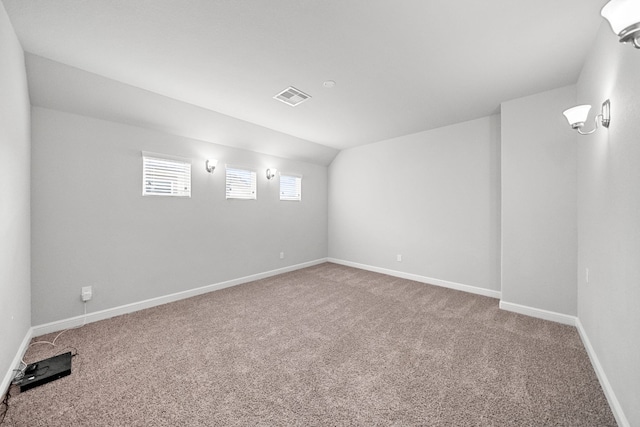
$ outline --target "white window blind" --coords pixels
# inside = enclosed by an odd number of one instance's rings
[[[280,200],[301,201],[301,182],[302,178],[296,176],[280,175]]]
[[[226,199],[257,199],[256,188],[256,172],[254,171],[228,166],[226,168]]]
[[[179,160],[167,157],[167,158],[147,154],[143,153],[143,196],[151,195],[166,196],[187,197],[191,197],[191,163],[185,160]]]

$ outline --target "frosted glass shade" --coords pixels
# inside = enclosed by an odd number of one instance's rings
[[[611,0],[601,9],[601,15],[608,20],[613,32],[618,35],[627,28],[640,22],[640,1],[636,0]]]
[[[570,125],[574,128],[581,126],[585,123],[588,117],[589,112],[591,108],[591,105],[581,105],[566,109],[563,113]]]

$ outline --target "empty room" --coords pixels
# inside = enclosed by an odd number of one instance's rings
[[[640,167],[640,0],[513,1],[335,0],[0,0],[0,426],[640,426]]]

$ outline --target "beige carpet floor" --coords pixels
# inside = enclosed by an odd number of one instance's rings
[[[328,263],[91,324],[65,332],[55,345],[34,345],[27,351],[27,363],[71,350],[77,353],[70,376],[22,393],[13,387],[4,426],[481,426],[612,426],[617,425],[575,328],[499,310],[497,300]],[[35,340],[53,339],[54,333]]]

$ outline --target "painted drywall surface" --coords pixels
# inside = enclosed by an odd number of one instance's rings
[[[329,168],[329,257],[492,290],[500,290],[499,269],[499,157],[500,131],[499,116],[492,116],[351,149],[340,152]],[[402,254],[402,262],[397,261],[397,254]]]
[[[30,193],[30,109],[23,52],[1,2],[0,4],[0,87],[0,380],[15,367],[10,365],[30,327]],[[1,395],[7,390],[0,390]]]
[[[577,102],[592,104],[597,113],[603,100],[611,100],[611,125],[609,129],[601,129],[592,135],[577,138],[578,154],[578,223],[579,239],[578,262],[578,314],[585,331],[630,425],[640,425],[640,288],[640,151],[640,81],[637,74],[640,69],[640,52],[629,45],[621,45],[607,24],[603,23],[591,53],[577,84]],[[586,282],[586,268],[589,268],[589,283]]]
[[[92,285],[94,296],[87,306],[89,312],[101,310],[327,257],[327,167],[278,158],[195,140],[191,140],[146,129],[35,107],[32,111],[32,216],[33,247],[32,254],[33,325],[37,325],[82,314],[81,287]],[[192,159],[192,198],[142,196],[142,151],[156,152]],[[225,200],[225,164],[252,167],[257,170],[258,200]],[[283,172],[303,175],[303,202],[280,202],[279,197],[279,180],[267,181],[265,171],[269,166]],[[206,173],[205,158],[216,158],[220,162],[214,174]]]
[[[570,86],[506,102],[501,105],[502,123],[501,167],[502,209],[502,301],[573,316],[577,314],[576,287],[577,230],[576,219],[576,143],[573,132],[562,115],[563,110],[575,104],[575,86]]]
[[[146,128],[187,138],[200,140],[285,158],[327,166],[339,150],[308,141],[213,111],[177,100],[38,56],[26,53],[25,57],[30,95],[32,105]],[[275,107],[280,107],[278,100],[271,100]]]

